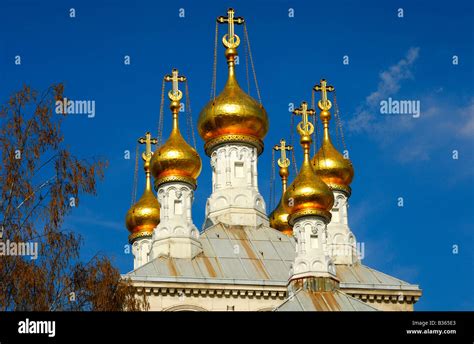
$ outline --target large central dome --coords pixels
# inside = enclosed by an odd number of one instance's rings
[[[235,71],[235,57],[237,53],[236,49],[228,48],[226,52],[229,74],[227,82],[224,88],[220,94],[206,105],[201,112],[198,122],[198,132],[205,142],[205,151],[209,155],[213,147],[226,142],[245,142],[257,147],[259,154],[263,151],[263,143],[262,141],[268,130],[268,119],[266,111],[260,103],[243,91],[236,80]]]

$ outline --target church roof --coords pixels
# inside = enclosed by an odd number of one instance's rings
[[[219,223],[205,230],[200,236],[203,252],[192,259],[181,259],[165,257],[158,257],[126,275],[134,279],[157,280],[166,281],[222,283],[237,284],[268,284],[286,286],[289,275],[289,271],[295,255],[294,240],[274,229],[263,226],[257,227],[229,226]]]
[[[286,287],[288,280],[291,266],[295,257],[295,240],[272,228],[264,226],[257,227],[245,226],[229,226],[219,223],[205,230],[200,236],[203,252],[192,259],[185,259],[165,257],[158,257],[153,260],[130,272],[125,276],[137,281],[175,282],[188,283],[204,283],[244,285],[269,285]],[[340,280],[340,288],[361,289],[419,290],[417,286],[385,274],[361,264],[352,265],[336,265],[337,276]]]
[[[410,290],[419,289],[418,285],[414,285],[366,266],[359,263],[360,264],[348,265],[336,265],[336,276],[340,279],[342,288],[365,288],[363,289],[372,288],[388,289],[405,290]]]
[[[312,292],[300,289],[296,293],[292,295],[283,303],[274,310],[277,311],[377,311],[377,309],[338,290],[334,291],[318,292]]]

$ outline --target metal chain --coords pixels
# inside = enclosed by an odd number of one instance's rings
[[[319,122],[319,118],[315,113],[315,128],[316,146],[319,151],[320,145],[319,145],[322,141],[322,137],[321,130],[318,120]],[[314,99],[316,94],[314,90],[312,90],[313,94]],[[313,106],[316,106],[316,102],[315,100],[315,105]],[[315,109],[316,109],[316,107],[312,107]],[[317,153],[317,151],[314,152]]]
[[[164,118],[163,120],[164,114],[164,97],[165,85],[165,81],[164,78],[162,82],[161,99],[160,109],[158,125],[157,142],[158,142],[157,146],[159,147],[161,144],[162,138],[163,126]]]
[[[185,92],[187,113],[188,129],[188,137],[189,135],[189,131],[191,134],[192,142],[195,150],[196,148],[196,141],[193,122],[192,113],[190,102],[189,92],[188,83],[186,79],[185,84]]]
[[[314,125],[313,140],[313,146],[314,154],[316,154],[317,150],[317,144],[318,138],[317,129],[317,114],[315,113],[312,119],[313,127]],[[315,106],[315,94],[314,90],[312,90],[311,101],[311,107],[312,109],[316,109]]]
[[[135,204],[136,200],[137,191],[138,175],[138,163],[139,149],[139,145],[137,142],[136,147],[135,156],[135,160],[134,175],[132,188],[131,203],[132,207]]]
[[[334,108],[335,126],[335,131],[336,141],[338,145],[341,142],[340,135],[339,121],[339,117],[337,105],[334,101]],[[336,99],[335,97],[334,99]]]
[[[257,80],[256,73],[255,69],[252,55],[250,42],[249,39],[247,27],[245,21],[244,23],[244,31],[245,39],[247,43],[250,60],[253,73],[254,81],[255,81],[255,85],[259,101],[260,104],[262,104],[260,91],[259,88]]]
[[[245,60],[246,75],[247,87],[247,92],[250,96],[250,82],[249,71],[249,67],[248,58],[249,60],[248,53],[248,47],[246,35],[244,35],[244,42]]]
[[[335,115],[338,129],[340,133],[341,140],[343,145],[343,148],[347,153],[347,149],[344,137],[342,126],[342,122],[340,117],[339,108],[337,102],[336,90],[334,90],[334,99]]]
[[[189,143],[192,143],[191,132],[192,129],[190,120],[188,104],[188,94],[187,83],[185,80],[185,99],[186,97],[185,104],[185,109],[184,113],[186,121],[186,138]]]
[[[290,152],[292,152],[291,157],[293,163],[294,169],[293,167],[294,175],[293,179],[297,177],[298,172],[296,164],[295,149],[294,149]]]
[[[294,130],[294,115],[295,114],[291,113],[290,136],[290,141],[292,146],[295,147]],[[294,173],[293,178],[295,178],[296,177],[298,173],[296,163],[295,153],[295,149],[294,149],[290,152],[292,152],[293,164],[293,171]]]
[[[215,32],[214,49],[213,71],[213,73],[211,85],[211,90],[210,99],[214,100],[216,96],[216,91],[217,63],[217,55],[218,35],[218,23],[216,22]]]
[[[272,209],[274,208],[275,200],[275,167],[276,169],[275,162],[275,151],[276,150],[272,149],[272,159],[271,172],[270,191],[270,198],[269,196],[270,202],[270,209]]]

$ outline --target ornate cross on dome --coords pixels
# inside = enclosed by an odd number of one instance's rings
[[[318,107],[322,110],[329,110],[332,106],[331,102],[328,100],[327,96],[327,92],[332,92],[334,91],[334,87],[329,85],[327,85],[327,81],[323,78],[320,85],[315,85],[313,89],[317,92],[321,92],[321,99],[318,103]]]
[[[297,128],[300,135],[310,135],[314,132],[314,128],[313,124],[308,121],[309,116],[315,115],[315,110],[313,109],[308,109],[308,104],[304,100],[301,104],[300,108],[295,109],[293,112],[296,115],[301,115],[302,117],[302,121],[298,123]]]
[[[234,32],[234,24],[240,25],[244,23],[244,17],[234,17],[234,13],[235,13],[233,8],[229,8],[227,12],[228,16],[227,17],[221,16],[217,17],[217,22],[221,24],[228,23],[228,34],[224,35],[222,41],[224,45],[228,48],[235,48],[239,46],[240,42],[240,38]]]
[[[175,101],[179,101],[182,97],[182,92],[178,87],[178,82],[184,82],[186,81],[186,77],[182,75],[180,77],[178,70],[174,68],[171,75],[165,75],[164,80],[167,82],[172,82],[172,89],[168,93],[170,100]]]
[[[152,144],[157,144],[158,142],[157,138],[152,138],[150,132],[146,132],[145,137],[142,137],[138,139],[138,143],[143,144],[145,144],[145,151],[142,155],[143,160],[146,161],[150,161],[152,156],[151,147]]]
[[[278,159],[278,165],[283,168],[288,166],[290,165],[290,161],[286,156],[286,151],[290,151],[294,148],[290,145],[286,145],[286,141],[283,139],[280,140],[280,145],[276,145],[272,148],[277,151],[281,150],[281,158]]]

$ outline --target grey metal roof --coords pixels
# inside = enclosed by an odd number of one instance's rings
[[[383,286],[384,289],[404,289],[409,290],[418,289],[418,285],[413,285],[404,281],[376,270],[368,267],[362,264],[356,264],[352,265],[336,265],[336,274],[341,282],[341,288],[371,288],[374,286]]]
[[[263,226],[258,227],[234,226],[229,226],[219,223],[205,230],[201,235],[200,240],[204,251],[192,259],[180,259],[165,257],[159,257],[125,275],[133,280],[146,281],[212,283],[271,285],[285,287],[288,281],[290,268],[294,260],[295,254],[295,240],[272,228]],[[342,288],[357,288],[364,289],[369,288],[407,290],[418,290],[418,286],[413,285],[360,264],[353,265],[336,265],[336,271]]]
[[[270,284],[286,286],[289,275],[289,270],[295,255],[294,240],[269,227],[262,226],[258,227],[228,226],[219,223],[203,232],[200,239],[204,251],[192,259],[180,259],[165,257],[159,257],[125,275],[134,279],[156,280],[160,278],[178,281],[183,278],[195,282],[230,283],[234,284],[236,280],[259,284]]]
[[[277,311],[377,311],[377,309],[342,292],[340,290],[323,292],[312,292],[301,289],[292,295],[283,303],[274,310]]]

